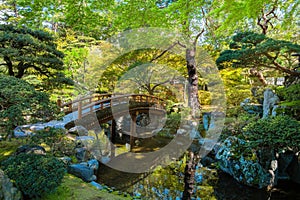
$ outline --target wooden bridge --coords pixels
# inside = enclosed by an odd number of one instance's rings
[[[136,107],[141,109],[145,107],[160,110],[164,110],[166,105],[164,100],[160,98],[151,95],[139,94],[135,94],[117,95],[113,96],[112,94],[96,94],[81,98],[69,102],[63,103],[60,98],[57,102],[57,105],[61,108],[64,113],[67,114],[74,112],[77,112],[77,119],[82,119],[83,117],[95,112],[115,107],[116,108],[129,103],[130,110]],[[104,120],[98,119],[102,122]]]
[[[114,138],[116,130],[116,125],[115,118],[120,117],[129,113],[131,115],[130,140],[131,148],[134,143],[134,136],[136,136],[136,118],[139,113],[150,113],[160,115],[165,115],[166,111],[165,109],[166,105],[164,100],[160,98],[154,96],[142,94],[129,94],[123,95],[101,94],[96,94],[81,98],[76,100],[64,103],[59,99],[57,102],[58,105],[65,114],[74,113],[74,117],[73,121],[69,122],[64,126],[68,129],[76,125],[81,125],[90,130],[94,130],[99,128],[99,124],[105,123],[112,120],[111,127],[111,136],[110,140],[114,143]]]

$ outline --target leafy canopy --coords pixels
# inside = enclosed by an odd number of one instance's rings
[[[296,59],[291,56],[291,54],[296,52],[300,52],[300,45],[296,44],[286,41],[280,40],[276,40],[268,37],[264,35],[251,32],[240,32],[233,36],[230,45],[230,50],[226,50],[222,52],[216,62],[219,68],[225,68],[231,65],[235,67],[246,67],[259,69],[265,68],[274,69],[279,71],[284,72],[290,75],[294,75],[298,76],[300,73],[293,69],[296,64]]]
[[[58,51],[52,35],[46,32],[38,30],[35,31],[24,27],[18,28],[12,25],[2,25],[0,27],[0,40],[1,44],[0,49],[0,71],[5,74],[19,78],[24,78],[29,75],[33,75],[34,77],[38,77],[44,81],[47,81],[47,87],[54,84],[54,87],[63,83],[72,84],[72,80],[66,79],[62,72],[64,68],[62,60],[64,56],[62,52]]]

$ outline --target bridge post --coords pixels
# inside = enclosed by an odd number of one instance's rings
[[[111,157],[115,157],[115,148],[114,143],[115,145],[116,130],[116,123],[115,119],[112,119],[111,127],[109,128],[111,128],[111,132],[110,139],[112,145],[111,146]]]
[[[82,101],[79,101],[78,104],[78,119],[81,119],[82,117]]]
[[[59,97],[58,96],[57,102],[57,106],[61,108],[62,102],[61,98]]]
[[[132,118],[131,122],[130,131],[130,152],[131,152],[134,145],[134,138],[136,135],[136,118],[137,114],[135,111],[132,115],[131,113],[131,118]]]
[[[111,130],[111,138],[110,138],[112,143],[115,143],[116,131],[116,123],[115,119],[112,119]]]

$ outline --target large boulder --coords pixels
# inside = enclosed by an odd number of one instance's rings
[[[272,114],[272,113],[274,114],[276,113],[274,109],[278,108],[277,107],[276,105],[279,101],[279,97],[270,89],[266,89],[264,92],[263,110],[263,118],[265,118]]]
[[[96,176],[94,174],[94,168],[89,166],[85,164],[79,163],[81,164],[75,164],[69,165],[67,169],[68,169],[68,173],[75,175],[77,177],[81,178],[83,181],[88,182],[94,181],[96,180]]]
[[[93,146],[95,142],[95,137],[91,136],[78,136],[77,138],[76,136],[75,142],[76,146],[75,151],[75,155],[78,161],[80,162],[87,161],[89,158],[90,160],[91,153],[90,151]]]
[[[252,157],[250,158],[244,154],[245,149],[247,149],[246,142],[240,139],[230,136],[232,137],[228,137],[220,147],[216,155],[216,158],[222,171],[223,171],[231,175],[235,180],[246,185],[255,187],[262,188],[269,186],[272,182],[272,176],[269,171],[263,168],[259,162],[257,157],[254,152]]]
[[[21,192],[16,188],[15,188],[10,180],[4,173],[0,168],[0,200],[18,200],[22,199],[21,196]]]

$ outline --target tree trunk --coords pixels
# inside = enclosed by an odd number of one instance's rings
[[[200,104],[198,96],[198,78],[196,64],[195,58],[196,48],[194,47],[192,48],[187,48],[186,51],[186,58],[188,74],[188,82],[189,80],[188,91],[189,96],[188,99],[188,103],[191,109],[192,109],[191,112],[193,118],[195,118],[199,117],[200,113]]]
[[[184,181],[184,190],[182,198],[182,200],[191,200],[194,188],[195,171],[197,166],[197,160],[194,156],[194,154],[193,152],[189,152],[189,159],[187,159],[185,168]]]
[[[13,66],[11,60],[8,58],[10,57],[4,56],[4,61],[6,62],[8,70],[10,76],[15,76],[13,69]]]
[[[263,72],[260,72],[254,68],[251,68],[250,70],[250,74],[257,77],[263,85],[263,86],[267,86],[268,85],[267,82],[264,77],[262,73]]]

